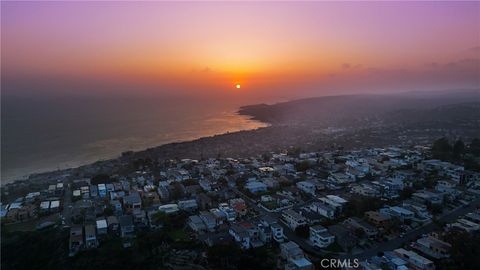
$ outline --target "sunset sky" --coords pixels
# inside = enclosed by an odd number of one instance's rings
[[[480,2],[223,2],[17,2],[1,2],[2,49],[1,53],[3,94],[24,96],[47,95],[189,95],[209,96],[236,95],[253,98],[314,96],[341,93],[406,91],[480,87]]]

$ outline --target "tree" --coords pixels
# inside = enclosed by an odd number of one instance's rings
[[[306,160],[299,162],[295,164],[295,169],[298,171],[303,172],[309,169],[310,167],[310,165],[308,161]]]
[[[402,200],[407,199],[409,199],[411,196],[415,191],[415,189],[411,187],[405,187],[400,193],[400,197]]]
[[[375,210],[383,206],[383,202],[381,201],[376,198],[361,196],[360,197],[356,197],[351,200],[345,205],[344,212],[345,216],[353,216],[362,217],[365,212]]]
[[[1,269],[7,269],[66,269],[63,259],[67,257],[68,243],[68,232],[59,230],[54,228],[40,231],[24,232],[9,232],[3,229],[1,233],[1,251],[2,249]]]
[[[263,247],[259,248],[252,248],[243,252],[239,246],[231,242],[230,243],[221,245],[214,245],[207,250],[208,264],[208,269],[275,269],[274,255],[267,249]]]
[[[181,184],[177,182],[175,182],[172,184],[172,188],[171,195],[172,199],[175,200],[181,199],[184,195],[184,186]]]
[[[453,147],[453,158],[458,160],[459,159],[464,155],[465,151],[465,145],[463,141],[459,139],[459,140],[456,141]]]
[[[93,185],[97,185],[103,183],[111,183],[112,181],[109,175],[105,174],[100,174],[93,176],[91,179],[91,184]]]
[[[111,207],[106,207],[103,212],[104,216],[109,216],[113,215],[114,211]]]
[[[304,225],[296,227],[295,232],[296,235],[303,238],[308,238],[309,234],[309,226],[307,225]]]
[[[475,156],[480,156],[480,139],[478,138],[474,138],[471,142],[468,148],[469,153],[470,153]]]
[[[156,225],[162,225],[168,228],[171,223],[169,216],[165,213],[160,211],[152,215],[152,222]]]
[[[355,236],[359,238],[363,238],[366,234],[364,230],[361,228],[356,228],[354,232]]]
[[[443,137],[434,141],[432,148],[432,152],[433,158],[442,160],[446,160],[450,159],[452,151],[452,147],[449,142],[447,138]]]
[[[452,230],[448,234],[445,238],[452,246],[450,254],[451,254],[451,259],[450,263],[446,263],[441,269],[460,269],[469,270],[480,269],[480,260],[478,260],[480,249],[480,236],[479,232],[471,234],[464,232]]]

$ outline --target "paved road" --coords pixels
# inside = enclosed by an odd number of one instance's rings
[[[383,242],[378,244],[373,247],[358,254],[347,254],[339,256],[342,258],[357,258],[361,260],[369,259],[381,251],[386,251],[393,250],[402,246],[407,243],[414,241],[422,235],[427,234],[438,228],[438,225],[433,223],[429,223],[405,234],[404,237],[398,237],[387,242]],[[277,219],[279,224],[283,227],[285,236],[291,241],[295,242],[303,249],[307,252],[320,256],[324,255],[329,252],[325,250],[314,249],[305,239],[297,236],[281,219],[279,213],[271,213],[260,207],[256,203],[256,202],[241,192],[237,189],[233,189],[233,191],[244,199],[250,206],[263,215],[266,215]],[[473,201],[467,206],[458,208],[438,218],[438,221],[448,223],[452,222],[460,216],[473,211],[476,207],[480,206],[480,198]]]
[[[353,257],[362,260],[368,259],[375,255],[381,251],[388,251],[393,250],[402,246],[407,243],[411,242],[415,240],[423,234],[427,234],[434,230],[439,226],[433,223],[429,223],[425,225],[409,232],[405,234],[403,238],[398,237],[387,242],[380,243],[374,247],[370,249],[366,250],[359,254],[342,256],[342,258],[351,258]],[[455,221],[459,216],[464,215],[468,213],[473,211],[476,207],[480,205],[480,199],[476,199],[467,206],[458,208],[438,218],[438,221],[448,223]]]
[[[268,216],[277,220],[279,225],[283,227],[284,234],[289,240],[294,242],[298,244],[304,251],[320,256],[324,255],[325,251],[313,248],[307,241],[307,240],[303,238],[296,235],[294,231],[293,231],[285,224],[281,218],[281,213],[271,212],[267,211],[261,207],[258,206],[256,202],[235,188],[231,188],[235,193],[243,198],[249,206],[253,208],[257,211],[264,216]],[[304,204],[309,203],[308,202],[302,203]]]

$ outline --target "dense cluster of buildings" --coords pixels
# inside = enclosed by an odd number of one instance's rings
[[[69,252],[72,256],[84,249],[97,248],[108,234],[121,237],[126,248],[133,244],[137,232],[144,230],[161,230],[169,216],[184,215],[186,220],[181,229],[208,247],[232,241],[244,250],[264,246],[278,246],[280,250],[278,259],[283,269],[312,269],[317,255],[326,250],[343,254],[361,254],[381,242],[397,239],[432,222],[434,216],[468,205],[480,196],[480,173],[465,170],[462,166],[427,158],[428,147],[403,148],[391,147],[366,149],[355,151],[330,151],[293,154],[286,152],[241,159],[224,158],[200,160],[171,160],[153,168],[148,166],[122,175],[110,175],[107,179],[77,178],[67,175],[41,191],[30,193],[1,207],[1,218],[13,223],[60,213],[65,226],[70,229]],[[449,256],[449,244],[433,233],[418,239],[408,249],[401,247],[365,261],[362,265],[365,269],[435,269],[435,264],[428,258],[441,259]],[[480,229],[480,213],[473,212],[445,227],[472,232]],[[350,216],[351,202],[371,198],[384,202],[382,207]],[[435,206],[441,206],[441,213],[434,212]]]

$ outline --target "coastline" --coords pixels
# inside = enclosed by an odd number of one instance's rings
[[[104,158],[100,157],[82,161],[70,162],[73,165],[57,164],[52,167],[34,170],[32,172],[18,176],[14,176],[6,178],[2,175],[0,175],[1,182],[1,186],[3,186],[15,183],[29,181],[29,180],[50,175],[55,175],[95,165],[95,164],[102,163],[114,162],[122,158],[125,153],[135,156],[153,149],[157,149],[168,148],[172,146],[178,147],[176,146],[187,144],[194,144],[198,141],[203,141],[201,140],[242,132],[248,132],[263,128],[270,126],[271,124],[255,119],[255,116],[241,113],[241,107],[230,113],[233,115],[242,117],[245,120],[255,125],[255,128],[249,129],[234,129],[208,135],[202,135],[192,137],[169,140],[165,142],[140,149],[130,150],[132,149],[125,149],[114,153],[109,157]]]

